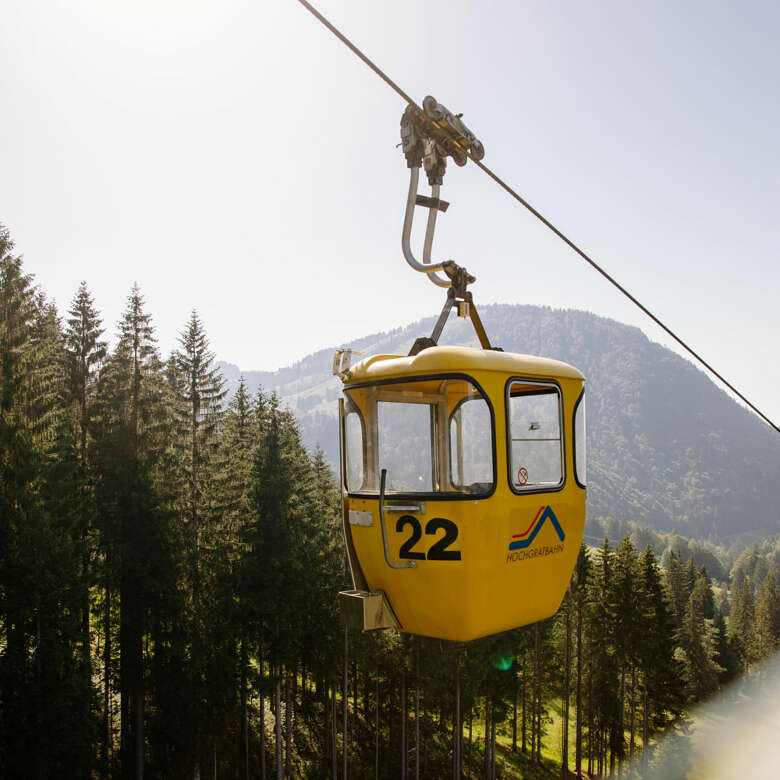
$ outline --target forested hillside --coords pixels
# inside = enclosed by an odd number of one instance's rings
[[[509,351],[552,357],[573,364],[586,375],[588,427],[588,511],[590,517],[611,516],[659,530],[671,531],[715,542],[741,537],[749,542],[780,531],[780,436],[728,397],[703,372],[669,350],[649,340],[640,330],[586,312],[519,305],[492,305],[479,309],[492,342]],[[340,382],[329,374],[334,350],[323,350],[277,372],[242,372],[249,388],[262,386],[276,392],[297,415],[305,444],[320,443],[331,463],[337,463],[338,438],[335,417]],[[415,338],[431,332],[433,317],[389,333],[370,336],[346,345],[366,353],[407,354]],[[452,317],[441,343],[477,345],[470,324]],[[236,366],[220,364],[229,384],[236,385],[240,372]]]
[[[593,525],[598,534],[622,536],[583,547],[560,611],[548,620],[465,645],[389,632],[357,633],[340,626],[335,593],[351,586],[342,543],[339,487],[321,451],[304,448],[296,419],[269,389],[250,392],[241,378],[229,402],[203,324],[195,311],[183,321],[177,348],[165,358],[158,351],[154,322],[137,285],[130,290],[110,348],[98,305],[82,281],[66,312],[58,312],[25,269],[6,231],[0,225],[0,778],[172,778],[181,780],[404,777],[548,777],[572,771],[592,777],[622,772],[631,756],[652,766],[658,737],[685,718],[686,711],[740,673],[753,673],[780,642],[780,536],[720,559],[693,540],[657,534],[613,517]]]

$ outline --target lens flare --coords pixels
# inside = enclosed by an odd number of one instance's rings
[[[514,660],[514,657],[512,653],[498,651],[491,656],[491,663],[495,669],[502,671],[506,671],[511,668]]]

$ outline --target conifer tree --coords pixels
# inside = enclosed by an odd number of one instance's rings
[[[572,664],[574,641],[573,631],[575,627],[576,609],[574,592],[570,583],[555,619],[556,624],[558,664],[560,671],[561,723],[562,735],[561,758],[561,767],[562,777],[568,776],[569,754],[569,735],[570,707],[572,691]]]
[[[595,557],[589,591],[589,626],[586,652],[588,661],[587,696],[588,722],[588,774],[605,772],[611,754],[613,763],[618,750],[617,741],[620,716],[619,680],[616,674],[615,651],[612,641],[615,610],[612,585],[614,552],[606,538]]]
[[[649,735],[667,725],[669,717],[673,718],[680,712],[682,693],[681,671],[678,662],[674,659],[675,643],[675,621],[671,604],[662,583],[661,572],[652,548],[649,544],[640,558],[639,597],[640,607],[638,633],[641,638],[639,654],[643,680],[643,741],[646,746]]]
[[[83,576],[68,514],[61,511],[66,497],[63,484],[59,479],[59,436],[62,429],[62,335],[56,311],[33,286],[32,278],[24,273],[21,258],[13,256],[13,244],[7,231],[0,225],[0,777],[88,776],[92,763],[92,688],[78,659],[83,653],[79,616],[83,601]],[[78,723],[71,722],[74,712],[81,717]]]
[[[682,626],[689,594],[687,586],[687,579],[679,552],[673,550],[669,555],[665,569],[665,578],[675,620],[675,624],[678,629]]]
[[[304,522],[308,464],[294,421],[289,412],[281,409],[277,396],[273,396],[256,411],[263,424],[263,435],[256,452],[252,501],[252,520],[247,532],[252,564],[245,570],[244,581],[255,600],[258,647],[262,656],[269,659],[273,674],[276,699],[280,697],[282,675],[292,664],[300,636],[300,614],[296,608],[301,589],[305,587],[305,577],[301,577],[300,528]],[[275,706],[277,735],[281,734],[281,708]],[[282,759],[277,736],[277,769]]]
[[[344,553],[341,536],[341,511],[339,490],[322,450],[318,446],[311,457],[307,479],[312,487],[308,497],[305,525],[301,528],[306,541],[301,545],[303,570],[305,574],[307,593],[305,599],[308,608],[305,613],[302,657],[308,667],[320,674],[325,672],[336,660],[332,651],[322,649],[335,647],[340,622],[337,607],[337,592],[351,585],[344,574]]]
[[[166,422],[168,411],[160,361],[150,316],[144,311],[144,300],[136,284],[132,289],[119,326],[118,343],[102,371],[97,446],[100,472],[98,498],[105,565],[106,609],[110,611],[113,594],[119,593],[120,753],[123,777],[142,777],[146,759],[145,736],[146,718],[145,661],[143,640],[148,628],[147,618],[155,569],[161,568],[162,499],[158,488],[167,481],[160,478],[168,436]]]
[[[197,312],[193,311],[187,324],[179,339],[180,349],[174,353],[172,362],[178,375],[176,388],[181,394],[182,431],[188,443],[189,455],[186,462],[187,485],[186,514],[191,524],[195,548],[198,547],[202,520],[206,519],[212,510],[213,462],[214,444],[222,417],[222,402],[226,394],[223,378],[214,363],[215,355],[210,349],[207,337]],[[197,578],[197,562],[194,573]]]
[[[615,553],[611,591],[608,595],[614,606],[611,640],[615,649],[615,659],[619,665],[620,683],[620,703],[619,734],[617,756],[621,761],[624,756],[623,738],[625,723],[626,701],[628,694],[627,688],[630,680],[630,720],[633,724],[634,667],[639,651],[639,638],[637,626],[639,612],[638,593],[638,560],[635,548],[628,535],[620,543]]]
[[[246,552],[244,545],[251,509],[252,474],[255,440],[255,428],[254,409],[242,375],[238,387],[227,408],[220,443],[221,451],[219,481],[223,519],[221,523],[224,535],[223,551],[234,561],[230,571],[235,575],[229,578],[235,597],[226,600],[231,619],[230,630],[238,633],[239,653],[239,686],[241,773],[247,779],[249,775],[250,720],[249,716],[250,680],[250,656],[252,649],[252,618],[251,600],[246,598],[242,589],[241,576],[242,559]]]
[[[225,582],[230,576],[230,564],[222,545],[230,535],[222,534],[223,522],[231,516],[222,512],[224,496],[219,490],[220,456],[218,437],[223,416],[222,402],[226,394],[223,378],[214,363],[215,357],[197,312],[193,311],[179,339],[180,348],[170,357],[168,374],[171,389],[176,399],[177,421],[177,464],[181,472],[180,498],[187,556],[187,586],[193,602],[188,622],[191,659],[189,671],[198,707],[192,708],[196,724],[194,733],[196,766],[203,767],[216,749],[217,734],[208,726],[224,718],[227,705],[220,694],[217,681],[232,656],[226,635]]]
[[[684,591],[686,602],[686,611],[687,609],[687,601],[690,597],[692,593],[699,575],[692,554],[683,568],[683,573]]]
[[[90,563],[94,550],[95,513],[94,476],[89,445],[92,435],[96,401],[98,373],[106,354],[106,343],[100,339],[103,332],[101,320],[85,282],[81,282],[70,309],[65,331],[66,380],[65,387],[65,401],[69,409],[68,447],[73,453],[77,465],[73,488],[77,505],[75,509],[76,534],[81,547],[82,571],[84,602],[82,609],[82,647],[85,678],[90,681],[92,676],[89,590],[92,575]]]
[[[681,661],[686,694],[690,702],[701,701],[717,690],[719,675],[725,670],[717,664],[717,635],[712,621],[697,614],[695,601],[692,597],[689,601],[683,625],[678,633],[679,657]]]
[[[713,623],[716,633],[716,664],[723,669],[719,676],[720,683],[724,684],[732,680],[738,674],[738,663],[732,648],[729,642],[725,618],[720,610],[716,610],[715,617]]]
[[[31,277],[23,272],[21,258],[13,256],[13,244],[7,231],[0,225],[0,634],[4,641],[0,664],[0,774],[22,778],[25,764],[25,749],[33,747],[30,740],[34,719],[29,711],[18,682],[32,678],[34,671],[27,649],[33,631],[32,618],[35,600],[29,597],[30,575],[22,564],[24,552],[22,536],[27,518],[35,512],[33,485],[37,476],[37,456],[33,433],[35,422],[26,414],[34,395],[34,358],[30,345],[33,324],[37,314],[35,294]]]
[[[585,639],[584,634],[591,563],[587,548],[583,542],[579,551],[571,586],[574,595],[576,628],[576,686],[575,690],[576,704],[575,749],[575,773],[579,779],[582,775],[582,752],[584,717],[583,708],[583,695],[585,655]]]
[[[251,507],[252,473],[255,446],[257,442],[255,411],[242,374],[237,390],[230,401],[225,414],[223,430],[219,438],[221,454],[217,461],[220,468],[218,475],[221,511],[231,518],[227,524],[239,537],[241,525],[245,522]]]
[[[690,701],[699,701],[705,699],[717,689],[719,679],[726,669],[718,664],[719,650],[719,631],[714,621],[715,613],[713,591],[706,569],[702,567],[695,575],[694,583],[691,589],[683,625],[677,631],[679,650],[678,657],[682,664],[682,673],[686,682],[686,693]],[[686,579],[690,579],[694,570],[690,565],[686,567]]]
[[[0,476],[3,489],[0,494],[4,523],[0,533],[10,533],[10,513],[23,505],[28,493],[25,486],[35,477],[35,430],[37,421],[29,416],[29,410],[34,402],[37,392],[35,377],[35,352],[32,346],[32,334],[38,311],[36,294],[32,284],[32,277],[23,272],[21,258],[12,256],[14,246],[6,229],[0,227],[0,383],[0,444],[2,456]],[[9,537],[0,535],[0,550],[8,550]]]
[[[762,660],[772,655],[780,644],[780,594],[778,590],[776,573],[771,570],[766,576],[760,586],[756,600],[754,623],[754,652],[757,660]]]
[[[65,331],[65,343],[68,373],[67,380],[68,401],[74,408],[74,421],[75,436],[78,446],[77,455],[81,471],[86,473],[88,454],[88,439],[92,422],[99,369],[106,355],[106,342],[100,338],[103,333],[102,322],[85,282],[81,282],[70,308]]]
[[[179,339],[180,349],[174,353],[170,362],[169,378],[174,392],[178,395],[179,431],[181,454],[180,461],[184,475],[184,515],[190,528],[190,575],[195,607],[197,613],[202,573],[200,559],[202,542],[210,543],[214,534],[216,517],[221,509],[216,500],[219,494],[216,489],[218,466],[216,440],[223,414],[222,402],[226,394],[223,378],[214,363],[215,357],[197,313],[193,311],[187,324]]]
[[[693,600],[694,612],[701,618],[713,620],[715,616],[714,594],[713,594],[711,581],[707,573],[706,567],[702,566],[701,570],[697,575],[690,597]]]
[[[754,604],[750,580],[746,577],[737,588],[732,597],[732,602],[728,625],[729,631],[729,640],[740,670],[744,672],[754,660],[753,630],[754,626]]]

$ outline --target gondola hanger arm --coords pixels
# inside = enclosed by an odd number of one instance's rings
[[[432,247],[438,211],[445,212],[450,204],[440,199],[440,188],[446,168],[446,158],[450,155],[458,166],[464,166],[469,156],[481,159],[484,155],[484,147],[461,120],[461,115],[455,115],[430,95],[423,100],[421,109],[415,104],[408,105],[401,118],[401,145],[411,173],[402,234],[402,251],[407,263],[415,270],[426,274],[433,283],[440,287],[451,288],[455,278],[462,270],[453,260],[432,263]],[[424,242],[422,263],[415,258],[411,248],[411,232],[415,206],[427,207],[429,211]],[[420,167],[425,169],[431,189],[431,197],[418,195]],[[476,277],[466,274],[469,285]],[[440,277],[438,271],[444,271],[447,278]]]

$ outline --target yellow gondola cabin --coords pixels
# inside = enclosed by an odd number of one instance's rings
[[[344,385],[340,411],[344,528],[355,589],[341,594],[348,614],[363,628],[396,626],[404,632],[465,642],[549,617],[560,607],[581,543],[585,519],[585,457],[584,378],[578,370],[559,361],[498,351],[436,346],[409,357],[381,355],[366,358],[341,374]]]

